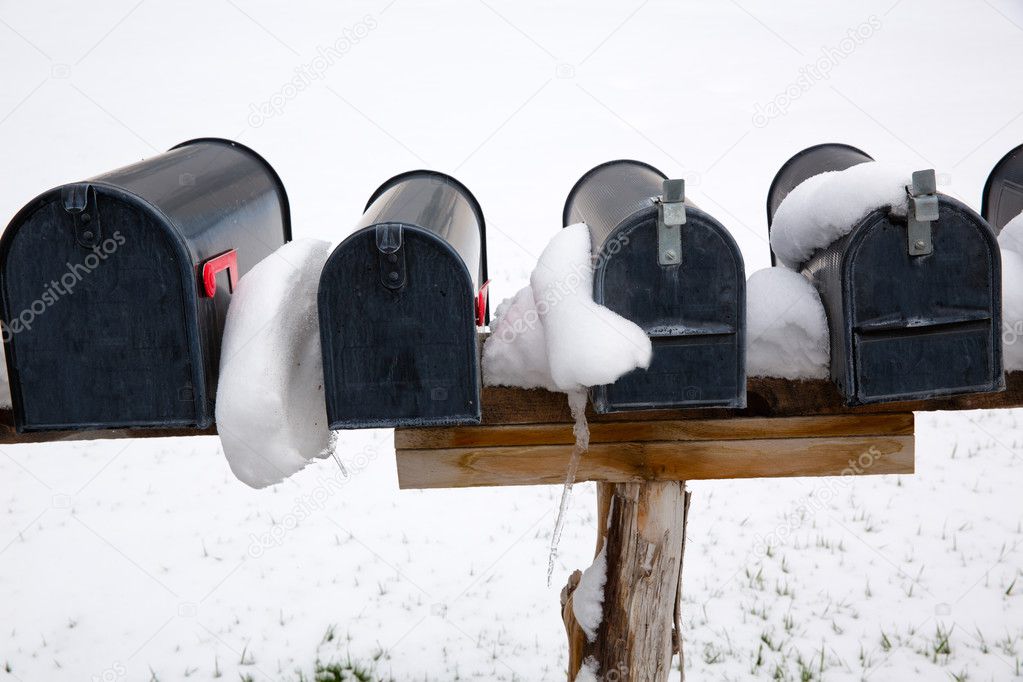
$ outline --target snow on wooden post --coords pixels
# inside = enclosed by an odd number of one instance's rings
[[[599,626],[588,634],[576,618],[575,600],[581,575],[579,571],[574,572],[562,594],[562,612],[569,641],[569,680],[597,679],[610,681],[641,680],[655,682],[667,681],[674,653],[681,652],[682,640],[678,630],[682,564],[684,553],[689,495],[684,482],[656,482],[652,483],[598,483],[598,531],[597,554],[605,553],[606,573]]]

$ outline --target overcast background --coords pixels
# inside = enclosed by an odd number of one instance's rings
[[[994,162],[1023,140],[1023,3],[1005,0],[891,0],[848,3],[739,1],[590,3],[418,2],[275,3],[255,0],[60,2],[1,2],[0,6],[0,223],[48,187],[96,175],[199,136],[226,136],[256,149],[278,170],[290,195],[294,235],[341,241],[374,189],[392,174],[422,166],[454,174],[476,194],[486,214],[493,304],[520,287],[560,220],[565,195],[584,170],[612,158],[638,158],[687,181],[687,194],[733,231],[750,274],[769,263],[764,203],[770,179],[789,155],[828,140],[851,143],[879,159],[938,169],[940,189],[979,209],[981,187]],[[251,491],[232,477],[215,438],[1,447],[0,452],[0,680],[239,679],[296,679],[321,660],[352,658],[398,680],[562,680],[566,649],[557,596],[570,571],[590,563],[594,531],[592,484],[577,487],[552,587],[545,585],[546,552],[559,490],[551,488],[397,492],[390,431],[348,434],[338,450],[354,474],[345,481],[329,459],[270,491]],[[691,680],[815,675],[830,679],[1013,679],[1023,660],[1020,465],[1016,412],[919,417],[916,476],[857,479],[695,483],[683,609]]]

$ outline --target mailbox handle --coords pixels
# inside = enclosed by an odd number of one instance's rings
[[[488,291],[490,280],[488,279],[481,287],[477,295],[475,308],[476,326],[484,326],[485,322],[488,297]]]
[[[231,249],[206,260],[202,266],[202,277],[205,296],[211,298],[215,296],[217,289],[216,276],[221,272],[227,269],[228,275],[229,289],[232,294],[237,286],[238,275],[237,254],[236,249]]]

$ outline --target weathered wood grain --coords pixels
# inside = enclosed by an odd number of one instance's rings
[[[585,636],[572,611],[574,592],[579,580],[574,574],[562,594],[563,616],[569,641],[569,681],[578,679],[580,667],[587,662],[597,679],[662,682],[668,679],[675,642],[682,643],[673,631],[684,549],[687,496],[684,482],[599,484],[598,543],[606,552],[606,582],[604,587],[601,622],[592,641]]]
[[[871,415],[832,415],[813,417],[770,418],[740,417],[731,420],[707,419],[598,422],[590,424],[590,443],[670,441],[736,440],[877,435],[913,435],[914,421],[912,412]],[[527,424],[406,429],[398,429],[395,434],[395,446],[397,450],[458,448],[496,446],[567,445],[573,444],[573,431],[567,424]],[[633,413],[634,420],[642,413]]]
[[[581,459],[577,481],[627,482],[697,480],[742,478],[891,474],[909,474],[914,472],[914,439],[912,435],[872,435],[835,437],[697,441],[665,441],[614,443],[593,443]],[[396,450],[399,485],[403,489],[549,484],[562,483],[572,450],[570,445],[513,446]]]

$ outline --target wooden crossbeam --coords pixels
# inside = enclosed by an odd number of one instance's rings
[[[604,423],[632,423],[632,435],[619,432],[621,438],[655,441],[730,439],[729,432],[746,433],[759,428],[751,418],[861,416],[921,411],[987,409],[1023,407],[1023,372],[1014,372],[1006,376],[1006,390],[994,393],[934,398],[929,400],[846,407],[837,389],[830,381],[797,381],[761,378],[750,379],[747,386],[748,406],[742,410],[714,409],[647,411],[588,416],[595,443],[599,443]],[[540,390],[488,387],[483,390],[483,422],[481,427],[459,427],[448,429],[399,429],[396,433],[396,447],[400,450],[436,449],[446,442],[446,447],[478,446],[483,433],[497,445],[570,444],[571,432],[562,427],[572,421],[564,395]],[[144,428],[16,433],[12,411],[0,409],[0,444],[36,443],[59,441],[216,435],[216,428],[201,429],[179,428]],[[533,425],[532,431],[476,432],[482,427]],[[817,422],[820,437],[840,435],[828,430],[840,422]],[[728,423],[723,430],[713,431],[709,424],[721,421]],[[674,422],[674,425],[649,426],[655,422]],[[794,428],[801,422],[791,422],[783,428]],[[535,425],[548,425],[541,430]]]
[[[913,473],[913,413],[782,418],[744,418],[732,420],[660,420],[592,423],[591,444],[580,463],[577,479],[619,483],[708,479]],[[512,485],[557,484],[564,480],[572,448],[573,436],[569,424],[461,427],[397,430],[395,442],[400,488],[431,488]]]
[[[137,438],[174,437],[209,435],[217,435],[215,427],[200,429],[176,427],[172,428],[132,428],[93,430],[52,431],[17,433],[14,424],[13,411],[0,409],[0,445],[9,444],[56,442]]]
[[[995,409],[1023,407],[1023,371],[1006,374],[1006,389],[998,392],[939,397],[929,399],[854,406],[847,406],[837,388],[831,381],[823,380],[804,381],[758,377],[747,381],[747,407],[743,409],[726,409],[714,408],[628,412],[603,415],[589,414],[590,421],[628,421],[640,418],[644,421],[668,419],[734,419],[740,417],[778,417],[840,415],[860,415],[905,412]],[[546,423],[569,423],[571,419],[564,395],[541,390],[529,390],[500,387],[485,387],[483,397],[483,425]]]
[[[831,415],[819,417],[766,418],[737,418],[729,420],[686,419],[664,420],[642,420],[643,413],[632,412],[630,421],[596,421],[590,424],[590,444],[634,442],[683,441],[745,441],[757,439],[786,439],[814,437],[889,435],[913,435],[913,413],[897,413],[873,415]],[[565,428],[565,424],[516,424],[516,425],[441,427],[396,430],[395,449],[431,449],[509,446],[572,445],[574,441],[572,430]]]
[[[833,382],[753,378],[748,383],[745,409],[702,409],[631,412],[600,415],[590,413],[591,447],[581,460],[578,479],[622,483],[630,482],[765,477],[856,475],[910,473],[914,471],[913,411],[1013,408],[1023,406],[1023,371],[1007,375],[1005,391],[848,407]],[[487,386],[482,395],[483,420],[480,426],[396,430],[395,439],[399,485],[403,488],[428,488],[561,483],[572,446],[571,416],[563,393]]]

